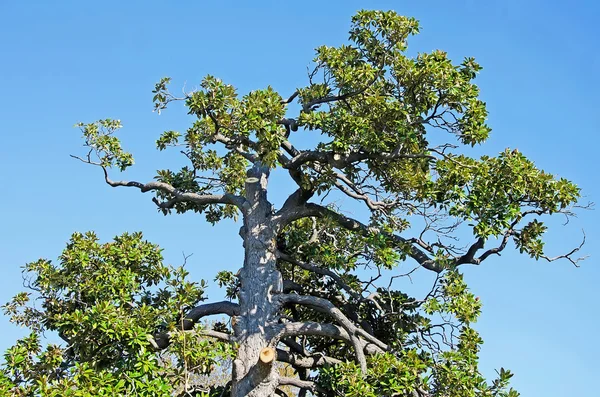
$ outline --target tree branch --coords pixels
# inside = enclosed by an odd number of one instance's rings
[[[376,345],[386,351],[387,346],[369,333],[354,325],[351,320],[346,317],[333,303],[325,299],[312,296],[307,296],[292,294],[281,294],[280,299],[285,303],[293,303],[311,307],[318,311],[328,315],[335,319],[347,332],[351,343],[355,351],[357,361],[363,371],[366,375],[367,367],[366,359],[364,355],[364,343],[360,340],[359,336]]]
[[[234,150],[245,158],[252,163],[255,163],[259,161],[258,157],[255,154],[249,153],[243,150],[242,145],[244,145],[256,151],[258,146],[257,144],[246,137],[241,137],[237,139],[241,140],[239,142],[231,138],[229,138],[219,133],[215,133],[213,137],[213,141],[223,143],[226,148]]]
[[[301,336],[312,336],[327,337],[333,339],[342,340],[351,343],[351,338],[347,331],[342,327],[332,324],[313,322],[294,322],[290,323],[280,324],[276,325],[275,332],[278,338]],[[374,344],[362,341],[365,353],[372,354],[380,353],[388,349],[383,349]],[[281,342],[288,344],[286,340]]]
[[[292,294],[282,294],[281,296],[282,302],[298,304],[311,307],[334,318],[348,333],[351,338],[354,334],[362,337],[369,342],[375,344],[383,350],[387,350],[388,346],[364,330],[353,324],[351,320],[347,318],[345,314],[331,302],[329,300],[322,298],[313,296]]]
[[[285,280],[284,278],[283,283],[283,291],[285,292],[289,292],[293,291],[300,292],[303,290],[302,285],[290,280]]]
[[[342,361],[335,358],[326,356],[322,354],[316,354],[305,356],[300,354],[294,353],[281,349],[277,349],[277,360],[283,362],[287,363],[295,367],[312,369],[318,367],[326,365],[336,365],[342,362]]]
[[[223,341],[230,342],[230,343],[235,342],[235,337],[232,335],[227,333],[215,331],[213,330],[201,330],[200,333],[201,335],[215,338]]]
[[[298,378],[286,377],[279,377],[278,381],[280,386],[292,386],[297,387],[303,389],[307,389],[314,393],[316,391],[321,392],[325,392],[321,388],[316,385],[313,381],[303,380]]]
[[[346,154],[335,153],[332,151],[328,152],[318,151],[301,151],[291,159],[288,163],[282,166],[287,169],[296,169],[302,165],[309,162],[317,162],[330,165],[335,168],[342,169],[354,163],[366,160],[366,159],[391,160],[419,158],[436,159],[436,157],[425,153],[401,154],[397,151],[390,153],[383,152],[373,153],[364,151],[353,152]]]
[[[571,250],[571,251],[566,254],[560,255],[553,257],[549,257],[545,255],[540,255],[540,258],[547,260],[548,262],[552,262],[561,259],[566,259],[570,261],[574,266],[579,267],[578,263],[586,258],[586,256],[575,259],[572,258],[572,255],[576,253],[582,248],[585,243],[586,239],[586,236],[584,232],[583,237],[583,239],[579,246]]]
[[[338,101],[343,101],[345,100],[361,94],[368,90],[381,76],[383,73],[383,64],[377,72],[372,80],[369,81],[363,88],[340,95],[331,95],[319,98],[314,99],[304,104],[303,105],[303,111],[306,112],[314,110],[313,108],[318,106],[324,103],[328,103]]]
[[[355,299],[362,302],[369,302],[374,304],[379,310],[383,311],[379,304],[372,298],[365,298],[360,294],[355,291],[346,283],[343,280],[339,275],[329,269],[300,261],[285,253],[278,251],[277,256],[287,262],[309,271],[332,278],[339,286]]]
[[[239,315],[240,309],[238,304],[227,301],[223,301],[214,303],[204,304],[196,307],[189,311],[185,318],[181,322],[181,331],[191,330],[200,319],[207,316],[221,314],[225,314],[231,317]],[[170,345],[170,340],[171,336],[169,332],[160,332],[154,334],[150,340],[150,343],[158,350],[164,349]],[[205,332],[206,335],[229,341],[231,339],[230,335],[214,331]]]
[[[299,94],[299,91],[297,90],[286,100],[282,100],[281,103],[284,104],[288,104],[292,102]]]
[[[313,203],[307,203],[306,205],[289,212],[283,216],[282,222],[289,223],[301,218],[314,216],[315,217],[327,217],[333,220],[341,226],[349,230],[358,232],[365,236],[369,236],[375,234],[382,234],[398,247],[402,248],[406,247],[410,248],[408,254],[424,268],[439,273],[446,269],[427,256],[425,252],[415,246],[411,240],[402,237],[394,234],[387,233],[376,228],[370,227],[357,220],[342,215],[326,207]]]
[[[161,208],[169,208],[178,202],[192,202],[199,205],[218,204],[230,204],[242,209],[246,201],[243,197],[227,193],[218,195],[200,194],[189,192],[182,192],[171,185],[167,183],[155,181],[144,184],[136,181],[114,181],[109,178],[106,168],[102,167],[105,177],[106,183],[112,187],[134,187],[139,189],[143,193],[151,191],[160,191],[174,196],[174,198],[163,203],[159,203],[156,199],[152,200]]]
[[[280,338],[288,336],[316,336],[327,337],[346,341],[350,341],[350,337],[346,330],[336,325],[324,323],[312,322],[292,322],[290,323],[280,324],[276,325],[276,332]]]

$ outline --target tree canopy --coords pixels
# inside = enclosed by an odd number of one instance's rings
[[[194,212],[203,214],[210,223],[240,218],[245,260],[239,272],[219,271],[215,281],[226,290],[226,301],[205,303],[204,283],[189,281],[185,269],[164,266],[159,247],[143,240],[141,233],[125,234],[102,244],[93,233],[74,234],[58,263],[42,260],[26,265],[30,290],[3,307],[15,323],[31,328],[31,334],[7,351],[0,376],[0,392],[15,395],[263,396],[311,393],[320,396],[518,396],[509,386],[510,370],[499,369],[497,379],[487,381],[477,367],[481,339],[473,326],[481,310],[480,300],[467,289],[460,266],[476,265],[512,246],[534,259],[549,261],[564,259],[576,264],[578,247],[567,253],[549,257],[544,247],[545,217],[558,213],[569,216],[581,193],[575,184],[539,169],[519,151],[507,149],[495,157],[471,158],[469,148],[485,141],[491,130],[486,123],[487,111],[474,81],[481,68],[472,57],[455,64],[444,51],[407,55],[407,41],[420,30],[418,22],[391,11],[359,11],[352,19],[348,45],[317,47],[307,84],[284,96],[270,87],[240,95],[232,85],[207,75],[198,89],[176,97],[168,88],[169,77],[156,84],[153,99],[158,114],[178,102],[196,119],[186,132],[166,131],[155,140],[158,150],[179,150],[189,162],[180,169],[159,169],[151,182],[111,180],[110,169],[126,170],[135,162],[116,136],[121,121],[109,119],[79,124],[87,151],[77,159],[102,169],[107,185],[152,192],[155,204],[163,214]],[[434,280],[426,296],[411,297],[397,286],[399,265],[412,265],[415,271],[433,271]],[[269,202],[269,176],[276,171],[286,174],[293,191],[281,205]],[[221,385],[207,384],[204,376],[231,362],[231,380]],[[337,201],[341,197],[361,205],[366,215],[351,217]],[[44,333],[56,332],[64,343],[42,347]],[[204,317],[221,314],[227,320],[203,326]],[[306,149],[305,136],[318,137],[318,143]]]

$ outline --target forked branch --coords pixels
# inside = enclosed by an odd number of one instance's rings
[[[366,341],[374,344],[383,350],[387,350],[387,345],[354,324],[349,318],[344,315],[342,311],[329,301],[325,299],[312,296],[307,296],[292,294],[282,294],[280,298],[283,303],[290,303],[302,305],[310,307],[331,317],[346,331],[350,342],[355,350],[356,358],[363,372],[366,373],[367,367],[366,359],[364,353],[365,343],[359,338],[364,338]]]
[[[379,310],[383,310],[374,298],[365,298],[354,290],[336,273],[329,269],[298,260],[283,252],[279,251],[277,252],[278,257],[291,264],[314,273],[329,277],[335,281],[337,285],[349,294],[353,298],[358,301],[370,303],[374,304]]]

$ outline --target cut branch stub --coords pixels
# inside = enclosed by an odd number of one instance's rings
[[[275,359],[276,355],[275,349],[271,347],[265,347],[260,351],[259,358],[260,362],[267,365],[271,365]]]

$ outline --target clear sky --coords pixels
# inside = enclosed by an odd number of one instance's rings
[[[506,0],[502,1],[259,1],[18,1],[0,0],[0,88],[0,220],[0,302],[5,302],[22,289],[20,266],[41,257],[55,259],[73,231],[95,230],[103,241],[125,231],[142,230],[148,239],[164,247],[167,260],[176,265],[182,263],[182,252],[193,255],[187,262],[194,277],[212,280],[217,269],[241,267],[242,250],[236,224],[224,223],[213,228],[197,215],[164,217],[157,212],[150,196],[104,185],[100,171],[69,158],[69,154],[81,152],[80,133],[71,125],[108,117],[122,119],[124,146],[133,152],[137,163],[125,177],[129,179],[149,180],[158,168],[174,167],[181,159],[154,151],[154,141],[164,129],[185,129],[189,120],[180,107],[159,116],[151,112],[153,84],[166,75],[174,78],[172,87],[195,86],[209,73],[237,86],[240,92],[272,85],[285,96],[306,83],[306,68],[313,56],[313,49],[322,44],[336,45],[345,41],[351,15],[360,8],[392,9],[420,20],[423,32],[408,43],[412,51],[446,50],[453,60],[473,55],[485,68],[477,79],[490,112],[491,139],[472,153],[496,154],[506,147],[517,147],[544,169],[576,181],[589,201],[599,200],[598,178],[600,63],[600,8],[595,1]],[[539,263],[512,253],[488,261],[480,267],[465,269],[468,280],[485,305],[477,327],[484,339],[481,368],[490,376],[500,365],[516,372],[513,384],[524,396],[593,396],[598,372],[600,313],[597,297],[600,223],[598,211],[584,211],[565,228],[555,228],[547,240],[548,254],[558,254],[579,243],[584,228],[588,240],[583,252],[591,256],[578,270],[567,262]],[[1,351],[23,333],[0,314]],[[215,288],[210,290],[212,298],[220,297]]]

